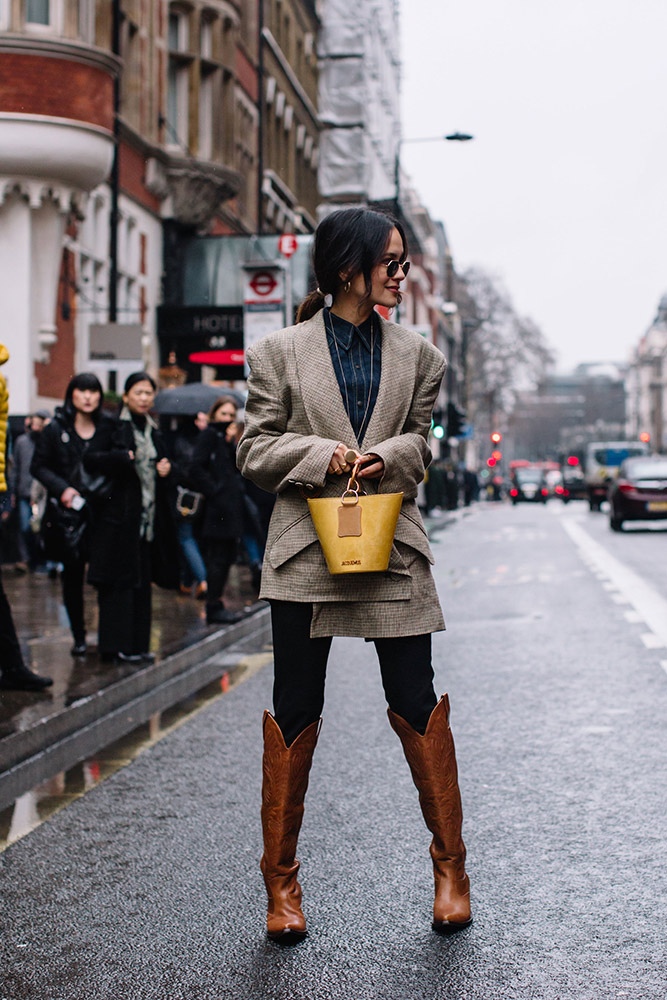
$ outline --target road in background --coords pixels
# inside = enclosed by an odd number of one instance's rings
[[[631,532],[614,537],[600,515],[589,515],[584,505],[477,505],[435,536],[436,573],[449,630],[433,639],[437,688],[450,694],[462,789],[475,923],[451,939],[431,932],[432,881],[426,832],[399,742],[388,725],[373,647],[357,640],[334,640],[323,727],[314,762],[299,853],[310,938],[287,951],[265,940],[259,811],[262,709],[270,704],[271,671],[266,667],[215,701],[120,771],[0,855],[3,934],[0,941],[1,995],[6,1000],[219,1000],[391,1000],[405,998],[447,1000],[661,998],[665,991],[667,894],[664,775],[664,721],[667,711],[666,650],[643,639],[651,631],[617,581],[604,574],[582,542],[582,532],[643,580],[659,598],[667,596],[661,580],[667,532],[653,532],[640,559]]]

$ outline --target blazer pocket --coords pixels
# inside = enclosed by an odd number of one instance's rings
[[[281,530],[272,543],[267,554],[270,564],[275,570],[314,542],[318,542],[317,534],[308,510],[304,514]]]
[[[394,538],[420,553],[427,559],[430,564],[433,564],[435,560],[431,550],[426,532],[422,524],[410,515],[401,510],[398,521]]]

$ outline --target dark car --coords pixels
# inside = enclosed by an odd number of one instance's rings
[[[588,495],[587,486],[583,474],[580,470],[567,467],[563,471],[562,489],[559,495],[565,504],[571,500],[587,499]],[[558,494],[558,487],[556,491]]]
[[[512,505],[521,501],[546,503],[549,495],[549,491],[543,470],[535,466],[522,466],[512,470],[511,477],[511,487],[509,493]]]
[[[610,526],[613,531],[621,531],[624,521],[667,519],[667,456],[645,456],[626,459],[620,467],[618,477],[610,487]]]

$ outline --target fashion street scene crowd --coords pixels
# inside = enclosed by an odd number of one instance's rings
[[[70,380],[63,404],[52,414],[42,409],[25,420],[25,430],[9,443],[3,509],[3,562],[12,561],[16,573],[44,573],[62,586],[62,598],[72,636],[71,656],[83,658],[96,653],[102,661],[141,665],[154,660],[150,645],[152,584],[190,594],[205,603],[207,624],[234,623],[242,613],[225,607],[224,592],[230,569],[239,558],[250,566],[255,593],[259,589],[266,528],[274,498],[243,479],[235,466],[236,444],[241,431],[235,398],[221,394],[209,411],[166,421],[162,430],[152,414],[157,386],[151,375],[140,370],[126,379],[120,412],[106,411],[101,384],[94,374],[80,373]],[[2,614],[0,688],[39,691],[51,684],[51,678],[35,674],[25,664],[4,592],[0,598]],[[98,606],[98,649],[88,648],[84,615],[84,581],[95,587]]]

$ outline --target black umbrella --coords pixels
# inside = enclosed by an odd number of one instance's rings
[[[192,382],[179,387],[164,389],[157,394],[154,406],[154,411],[159,414],[170,415],[194,415],[199,412],[208,412],[219,397],[229,396],[235,399],[239,408],[243,408],[245,404],[246,392],[226,387],[215,386],[199,382]]]

